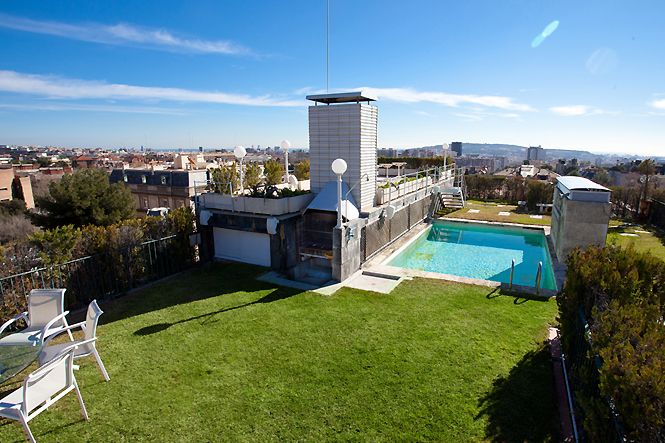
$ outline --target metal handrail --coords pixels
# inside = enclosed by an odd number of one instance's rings
[[[538,268],[536,278],[536,294],[539,294],[540,290],[542,275],[542,261],[539,261],[538,266]]]
[[[515,259],[512,259],[511,266],[510,280],[509,284],[509,288],[512,289],[513,287],[513,282],[515,266]]]

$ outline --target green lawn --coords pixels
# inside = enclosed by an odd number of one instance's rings
[[[607,242],[616,244],[624,247],[633,246],[637,251],[644,252],[648,252],[661,259],[665,260],[665,246],[662,238],[659,233],[652,228],[640,225],[636,226],[623,228],[619,227],[609,229],[607,238]],[[628,235],[620,235],[622,234],[630,234]]]
[[[497,222],[526,224],[543,225],[549,226],[551,222],[551,216],[544,214],[533,214],[536,215],[542,215],[542,219],[535,219],[530,217],[531,214],[516,212],[517,206],[504,204],[500,206],[497,203],[469,200],[464,208],[458,210],[447,215],[449,217],[472,220],[477,220]],[[508,216],[499,215],[499,212],[510,212]],[[470,213],[469,210],[478,210],[478,213]]]
[[[547,328],[556,316],[556,302],[518,299],[491,293],[489,288],[420,279],[404,282],[390,296],[344,288],[331,297],[288,289],[252,280],[260,270],[248,266],[220,264],[194,271],[135,294],[102,304],[105,313],[98,331],[100,352],[112,379],[105,384],[92,360],[83,360],[77,376],[90,416],[90,422],[81,421],[75,396],[70,395],[29,423],[39,442],[210,441],[367,441],[557,441],[557,415],[553,398],[551,364],[543,345]],[[21,427],[15,422],[0,423],[0,442],[22,441]]]

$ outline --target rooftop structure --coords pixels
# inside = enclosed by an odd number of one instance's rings
[[[336,93],[328,94],[310,95],[306,96],[306,99],[318,103],[332,104],[347,103],[355,103],[376,101],[377,98],[365,93],[362,91],[354,91],[356,92]]]

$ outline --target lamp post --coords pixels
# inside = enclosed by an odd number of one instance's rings
[[[289,173],[288,152],[291,145],[289,141],[285,139],[284,141],[283,139],[280,145],[285,154],[285,182],[288,186],[289,182]]]
[[[243,181],[243,160],[246,155],[246,149],[242,146],[236,146],[234,149],[234,154],[237,160],[239,161],[240,165],[240,185],[239,183],[240,191],[241,195],[244,194]]]
[[[341,228],[342,226],[342,175],[346,172],[347,168],[347,164],[345,160],[338,158],[332,162],[331,168],[333,172],[337,175],[338,179],[337,190],[338,203],[337,208],[337,223],[336,228]]]

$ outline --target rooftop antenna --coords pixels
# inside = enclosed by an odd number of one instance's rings
[[[330,0],[326,0],[327,5],[326,12],[326,92],[329,93],[329,38],[330,6]]]

